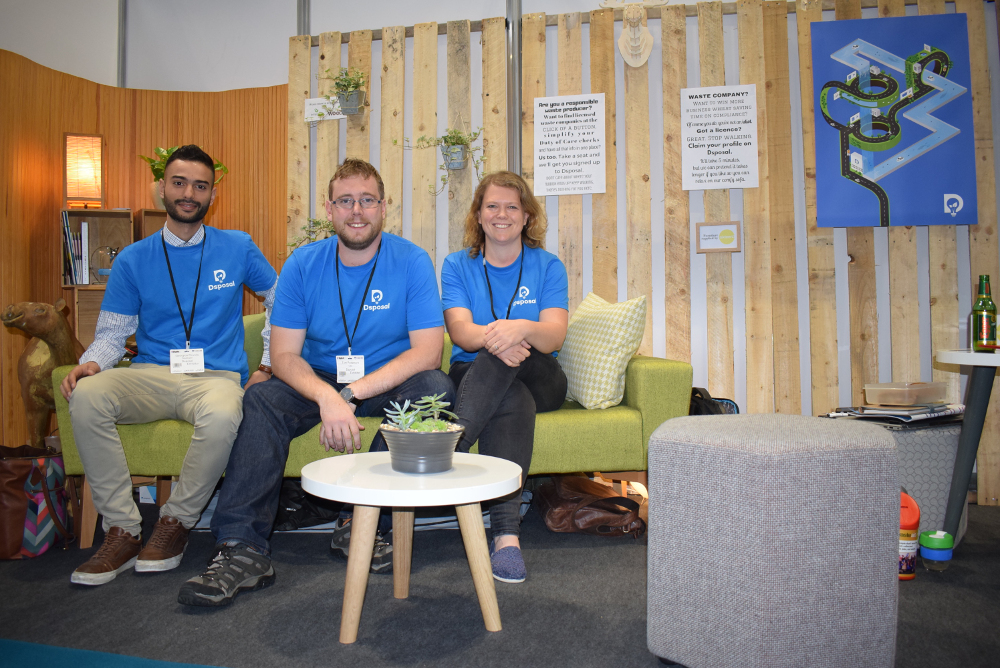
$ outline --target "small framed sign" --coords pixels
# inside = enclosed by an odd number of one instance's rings
[[[740,221],[735,221],[723,223],[709,223],[705,222],[696,224],[696,253],[720,252],[738,252],[742,251]]]

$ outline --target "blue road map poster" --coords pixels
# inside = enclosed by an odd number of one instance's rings
[[[817,218],[819,227],[845,227],[956,224],[977,224],[977,208],[969,49],[966,14],[939,15],[818,22],[811,24],[814,86],[817,196]]]

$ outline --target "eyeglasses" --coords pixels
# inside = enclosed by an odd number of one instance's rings
[[[333,203],[338,209],[345,210],[352,210],[356,202],[360,204],[361,208],[366,209],[373,209],[384,200],[371,197],[363,197],[357,200],[349,197],[342,197],[333,201]]]

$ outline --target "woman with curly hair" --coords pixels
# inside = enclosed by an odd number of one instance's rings
[[[566,399],[567,379],[554,356],[565,340],[568,320],[568,289],[566,268],[556,256],[541,249],[546,227],[545,212],[526,182],[518,174],[502,171],[486,175],[477,188],[466,220],[465,249],[448,255],[442,269],[442,297],[446,325],[453,343],[450,375],[457,388],[455,411],[465,430],[457,449],[467,452],[478,440],[480,453],[513,461],[527,475],[531,461],[536,413],[557,410]],[[519,541],[521,491],[495,501],[489,510],[493,539],[490,548],[493,577],[502,582],[522,582],[527,575]]]

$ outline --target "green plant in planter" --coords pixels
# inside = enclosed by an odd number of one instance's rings
[[[366,78],[364,72],[357,68],[351,68],[341,67],[337,76],[331,76],[331,71],[327,69],[324,76],[317,77],[333,81],[335,95],[339,100],[342,112],[346,115],[360,114],[365,103],[366,92],[362,89],[366,84]],[[331,114],[333,108],[331,95],[324,95],[330,104]],[[326,115],[321,111],[320,116]]]
[[[170,148],[156,147],[154,150],[155,158],[141,155],[139,157],[148,163],[150,167],[155,181],[163,180],[166,163],[168,159],[180,146],[175,146]],[[223,163],[216,161],[214,165],[215,172],[220,172],[219,176],[215,180],[216,184],[221,181],[224,176],[229,173],[229,170]]]
[[[366,82],[364,73],[359,68],[351,68],[341,67],[338,76],[332,77],[328,76],[324,78],[333,80],[334,88],[336,93],[345,95],[362,88]],[[331,71],[326,70],[327,74]]]
[[[483,167],[486,161],[482,145],[474,146],[473,144],[481,135],[484,128],[480,127],[476,131],[468,133],[458,129],[448,128],[444,134],[438,137],[420,136],[414,143],[404,136],[403,141],[404,149],[424,149],[440,146],[442,150],[443,162],[438,168],[445,172],[440,178],[441,186],[438,190],[430,185],[429,190],[433,196],[439,195],[448,185],[451,169],[464,169],[466,165],[463,160],[460,167],[448,167],[452,160],[461,160],[461,158],[449,158],[450,150],[454,147],[466,147],[466,160],[471,157],[477,180],[482,177]],[[398,145],[399,141],[393,138],[393,144]]]
[[[444,414],[454,419],[458,419],[457,415],[444,409],[451,404],[441,400],[446,394],[425,396],[411,405],[407,399],[401,408],[397,402],[389,402],[394,409],[386,409],[386,414],[389,420],[389,425],[399,431],[412,432],[436,432],[455,431],[457,426],[441,418]]]

